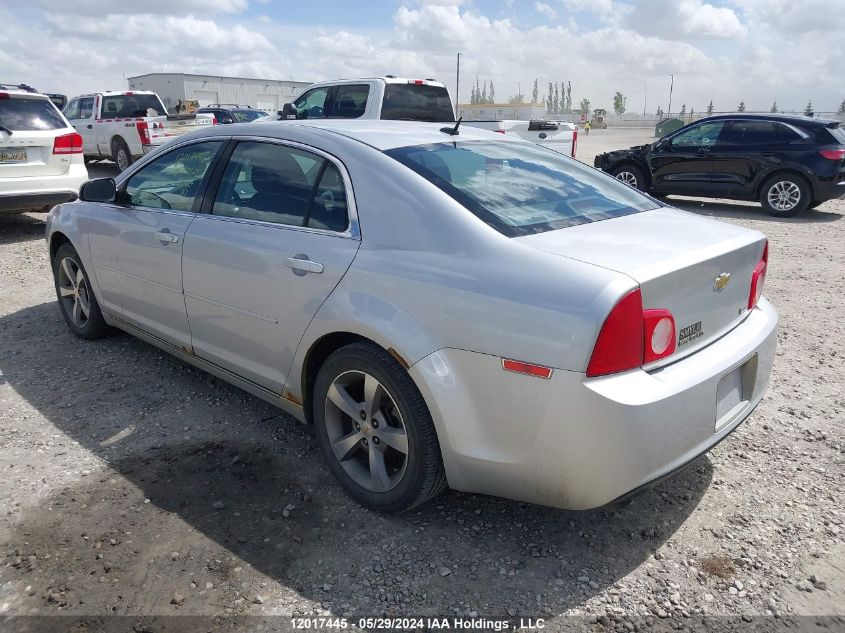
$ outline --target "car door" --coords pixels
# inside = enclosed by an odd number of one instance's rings
[[[348,269],[360,244],[349,178],[341,163],[314,149],[272,141],[237,140],[225,167],[221,164],[204,203],[204,212],[198,215],[187,231],[183,256],[183,283],[194,354],[277,393],[282,389],[295,352],[308,323]]]
[[[104,309],[169,343],[185,348],[190,347],[190,335],[182,290],[182,251],[185,232],[200,205],[207,177],[219,151],[225,146],[226,139],[198,141],[176,147],[131,173],[119,186],[116,203],[99,205],[92,215],[89,231],[89,242]]]
[[[725,123],[721,121],[707,121],[687,127],[668,139],[660,141],[653,146],[648,157],[652,176],[652,189],[661,193],[671,193],[691,195],[709,195],[713,164],[710,152],[722,133]]]
[[[753,119],[733,120],[711,152],[714,163],[713,176],[713,185],[714,196],[756,198],[755,193],[761,178],[777,166],[783,164],[795,147],[792,142],[799,142],[803,139],[799,133],[778,122]]]
[[[64,109],[64,114],[73,128],[80,134],[83,140],[83,153],[86,155],[96,155],[97,153],[93,127],[93,109],[94,97],[73,98]]]

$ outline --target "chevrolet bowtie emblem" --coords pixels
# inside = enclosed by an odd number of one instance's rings
[[[723,290],[729,283],[731,279],[730,273],[721,273],[715,280],[713,286],[714,290],[719,291]]]

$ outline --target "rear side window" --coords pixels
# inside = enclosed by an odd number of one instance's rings
[[[546,148],[525,143],[462,142],[396,148],[385,153],[419,174],[441,189],[493,228],[510,237],[532,234],[626,215],[659,207],[654,201],[613,178]]]
[[[451,102],[446,87],[411,83],[386,83],[381,118],[385,120],[404,120],[440,122],[454,122],[455,118]]]
[[[41,131],[61,129],[68,125],[54,104],[47,99],[11,97],[0,99],[0,124],[10,130],[15,131]]]
[[[339,170],[333,163],[327,162],[319,182],[308,213],[307,226],[331,231],[342,232],[348,228],[349,220],[347,203],[344,183]]]
[[[103,96],[102,114],[103,118],[123,118],[167,115],[157,96],[152,94],[139,94],[135,93],[130,95],[123,95]]]
[[[369,94],[369,85],[364,84],[337,85],[333,102],[331,116],[334,118],[359,118],[364,114],[366,107]]]
[[[828,132],[833,136],[835,142],[845,145],[845,130],[841,127],[837,127],[833,128],[828,128]]]
[[[777,144],[794,140],[798,135],[783,126],[770,121],[747,120],[749,121],[734,121],[722,142],[729,145],[766,145]],[[790,132],[794,138],[787,138],[786,132]]]

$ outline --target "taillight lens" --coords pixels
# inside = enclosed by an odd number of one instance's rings
[[[766,275],[768,258],[768,242],[766,242],[761,260],[756,266],[752,274],[751,287],[747,306],[749,310],[753,309],[757,304],[762,294],[764,284]]]
[[[79,154],[83,152],[83,141],[81,136],[77,133],[71,133],[58,136],[54,139],[53,154]]]
[[[140,138],[142,145],[150,145],[151,143],[150,134],[148,125],[148,122],[144,121],[138,121],[136,124],[136,128]]]
[[[571,156],[574,158],[576,155],[576,151],[578,135],[577,129],[576,127],[573,131],[573,138],[572,143]]]
[[[824,157],[831,160],[840,160],[845,159],[845,149],[836,149],[832,150],[820,150],[820,154]]]
[[[218,125],[218,120],[217,122],[216,116],[212,116],[212,125]]]
[[[676,350],[675,321],[671,311],[664,309],[653,309],[643,310],[641,290],[637,288],[621,299],[607,317],[599,333],[586,373],[589,378],[630,370],[669,356]]]

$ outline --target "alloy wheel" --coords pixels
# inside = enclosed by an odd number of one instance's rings
[[[799,204],[801,197],[801,191],[796,183],[789,181],[778,181],[769,188],[767,195],[768,202],[773,209],[780,211],[790,211]]]
[[[394,488],[400,483],[407,467],[409,449],[407,431],[401,414],[391,394],[374,376],[362,371],[347,371],[336,377],[328,391],[325,404],[325,426],[334,457],[354,482],[370,492],[385,492]]]
[[[632,172],[626,171],[622,171],[616,174],[616,178],[621,181],[633,188],[637,188],[637,184],[638,185],[636,176]]]
[[[72,322],[77,328],[84,328],[90,318],[91,305],[89,291],[83,272],[79,264],[72,257],[63,257],[59,267],[59,295],[65,311],[69,316]]]

